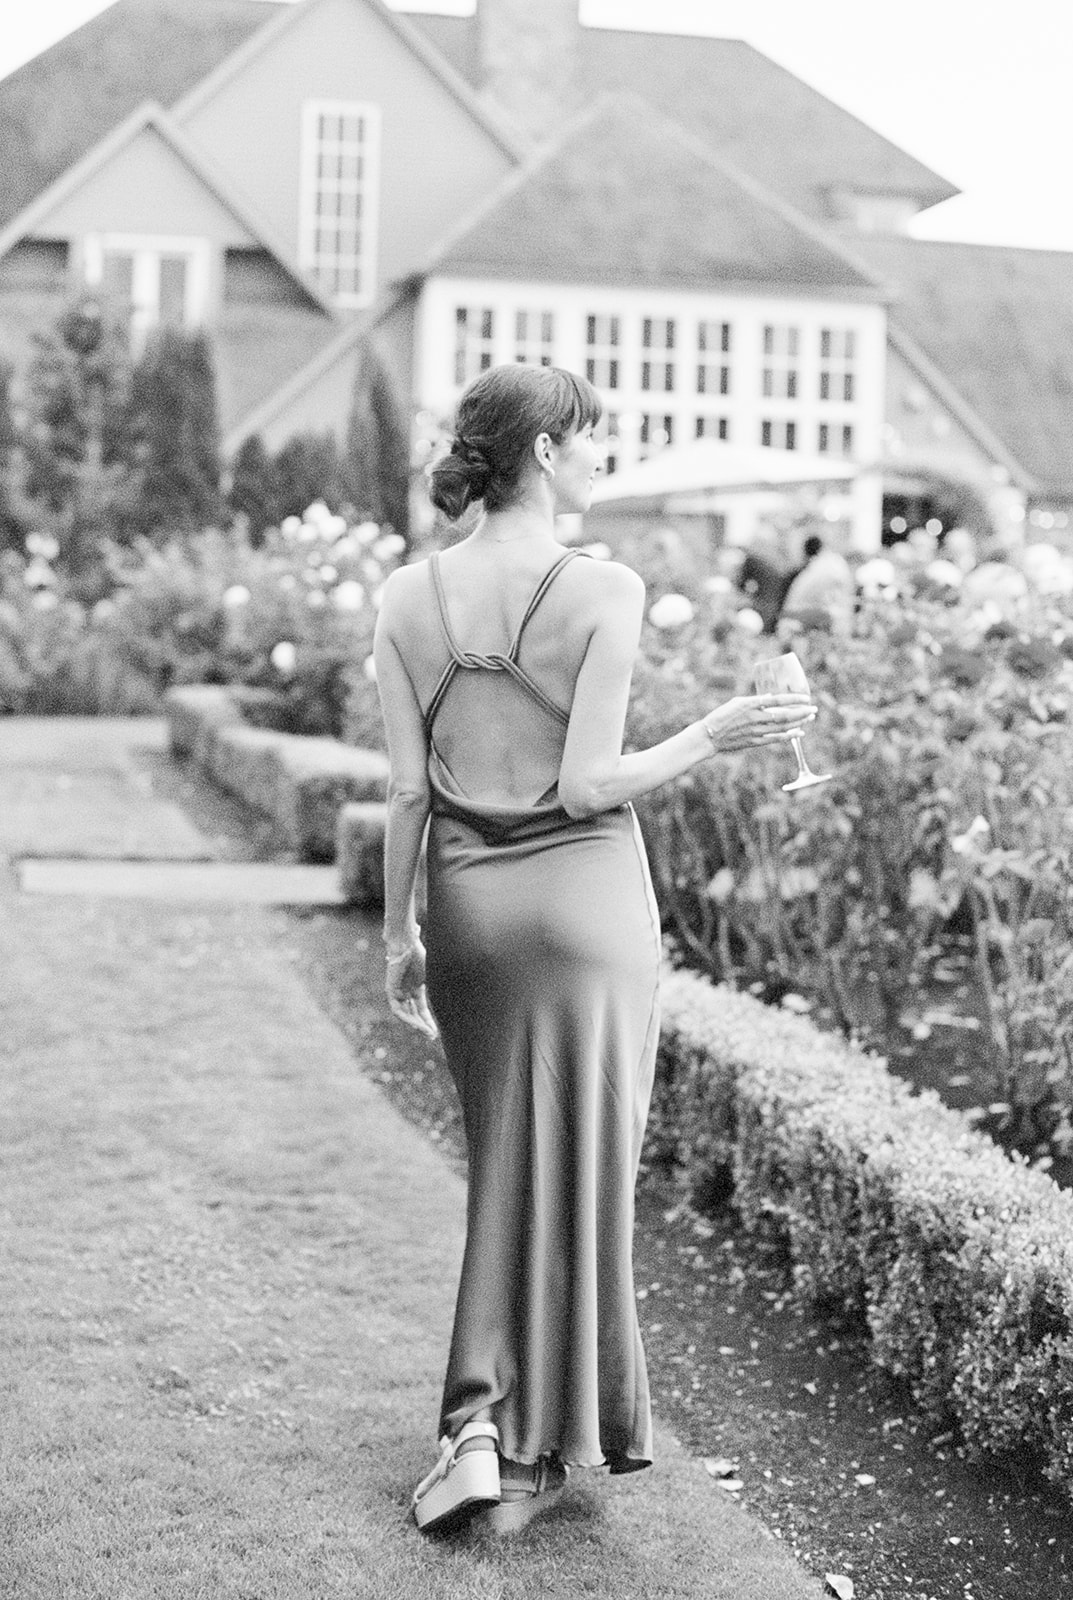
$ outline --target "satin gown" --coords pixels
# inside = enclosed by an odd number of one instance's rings
[[[659,1023],[660,926],[643,844],[631,806],[573,821],[555,793],[570,712],[552,701],[524,669],[526,631],[540,626],[539,604],[574,551],[556,562],[534,594],[508,651],[485,655],[466,652],[452,633],[436,555],[429,561],[446,663],[426,715],[432,799],[428,849],[427,990],[463,1111],[469,1153],[467,1237],[439,1428],[451,1437],[474,1416],[497,1423],[502,1455],[529,1464],[544,1456],[624,1473],[651,1464],[650,1398],[632,1280],[633,1196],[652,1084]]]

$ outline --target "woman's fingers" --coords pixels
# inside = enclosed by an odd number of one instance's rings
[[[396,1017],[410,1027],[432,1039],[438,1038],[438,1029],[428,1006],[426,992],[423,986],[415,993],[405,996],[388,993],[389,1008]]]

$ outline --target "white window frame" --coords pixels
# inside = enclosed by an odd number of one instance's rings
[[[764,323],[762,330],[762,379],[761,394],[763,399],[796,400],[801,399],[800,367],[801,351],[801,330],[796,324],[778,323]]]
[[[678,322],[676,317],[663,315],[645,316],[641,320],[641,368],[639,389],[644,396],[674,394],[677,388],[678,342]]]
[[[729,397],[732,391],[732,369],[731,362],[734,340],[733,325],[727,318],[716,318],[699,320],[697,327],[697,395],[706,397]]]
[[[623,389],[623,316],[616,312],[585,313],[584,323],[585,337],[585,369],[588,380],[599,390],[611,393]]]
[[[820,404],[853,404],[856,397],[856,376],[857,342],[854,329],[824,326],[819,331],[818,349],[819,373],[817,397]],[[824,341],[828,344],[828,353],[824,354]]]
[[[454,313],[453,377],[455,386],[460,389],[497,362],[496,342],[497,324],[503,320],[495,305],[456,305]]]
[[[514,360],[519,363],[549,366],[554,364],[556,325],[555,312],[545,309],[539,310],[526,306],[518,306],[514,312]]]
[[[694,436],[697,441],[704,440],[724,442],[731,442],[731,420],[729,415],[717,413],[698,413],[694,420]]]
[[[318,240],[324,221],[316,207],[322,184],[318,171],[320,119],[326,116],[362,118],[365,130],[361,148],[365,169],[360,185],[362,212],[360,228],[361,250],[352,260],[357,269],[361,285],[360,290],[339,292],[325,287],[329,298],[341,308],[362,309],[375,300],[378,263],[382,130],[381,108],[369,102],[313,99],[306,101],[302,108],[299,264],[316,281],[321,282],[322,260]]]
[[[210,305],[212,250],[209,239],[185,236],[118,234],[89,234],[82,240],[83,275],[88,288],[100,288],[104,280],[105,257],[109,254],[129,255],[132,259],[131,344],[136,353],[140,353],[149,334],[160,323],[160,266],[162,256],[182,256],[187,262],[183,318],[183,327],[196,328],[207,320]]]

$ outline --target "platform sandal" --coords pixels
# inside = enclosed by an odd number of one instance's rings
[[[440,1460],[413,1493],[412,1510],[417,1525],[423,1532],[442,1531],[483,1507],[495,1506],[500,1501],[500,1483],[497,1428],[493,1423],[473,1421],[464,1425],[455,1438],[442,1438]],[[460,1452],[462,1446],[476,1439],[492,1440],[493,1448],[474,1448]]]
[[[508,1463],[501,1477],[501,1494],[499,1502],[480,1511],[473,1517],[473,1525],[499,1535],[509,1535],[519,1531],[558,1502],[562,1495],[569,1473],[566,1465],[550,1457],[541,1457],[533,1469],[532,1479],[525,1483],[511,1483]]]

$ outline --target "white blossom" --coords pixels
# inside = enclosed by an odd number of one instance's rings
[[[959,567],[952,562],[942,558],[938,558],[928,563],[925,569],[925,576],[934,583],[951,588],[960,588],[962,584],[964,575]]]
[[[293,539],[299,537],[303,526],[301,518],[292,515],[284,519],[280,528],[280,532],[285,539]]]
[[[376,665],[374,656],[371,654],[364,659],[362,670],[366,678],[373,682],[377,679]]]
[[[380,538],[380,526],[376,523],[369,520],[356,526],[354,533],[359,542],[364,545],[369,545]]]
[[[684,595],[674,592],[665,594],[655,601],[648,611],[648,619],[653,626],[661,630],[678,628],[686,625],[692,621],[695,614],[695,609],[691,601]]]
[[[735,614],[734,620],[737,626],[747,633],[756,636],[763,632],[764,625],[763,618],[754,608],[744,607]]]
[[[338,570],[334,565],[326,564],[319,567],[319,577],[322,582],[329,585],[334,583],[339,575]]]
[[[346,580],[338,585],[333,592],[332,600],[338,610],[355,612],[361,609],[365,600],[365,588],[355,580]]]
[[[243,585],[239,584],[230,586],[223,594],[223,604],[230,608],[243,606],[249,603],[251,596],[249,589]]]
[[[294,673],[297,663],[297,650],[295,644],[289,641],[281,641],[275,645],[270,653],[270,661],[272,665],[281,675],[290,677]]]
[[[402,554],[406,548],[406,542],[399,533],[392,532],[382,536],[372,545],[372,554],[378,561],[388,561]]]
[[[956,854],[969,856],[975,853],[991,830],[988,821],[981,815],[977,815],[964,833],[951,838],[951,848]]]

